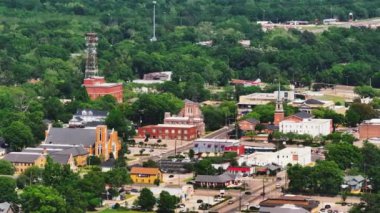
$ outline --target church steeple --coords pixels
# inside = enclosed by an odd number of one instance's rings
[[[283,103],[281,97],[281,88],[280,90],[281,86],[279,82],[278,87],[277,97],[276,104],[276,112],[283,112]]]
[[[283,106],[283,102],[281,96],[281,86],[279,82],[278,86],[277,97],[276,103],[276,107],[274,115],[274,125],[278,126],[281,121],[284,120],[285,116]]]

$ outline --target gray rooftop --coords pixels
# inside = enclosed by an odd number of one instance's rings
[[[67,164],[69,160],[71,155],[69,154],[59,154],[56,153],[48,155],[54,160],[52,161],[54,161],[62,165],[63,165]]]
[[[107,113],[109,112],[105,111],[90,109],[78,109],[75,115],[76,116],[101,116],[105,117],[109,114]]]
[[[236,175],[229,173],[224,173],[220,175],[200,175],[196,176],[195,182],[207,182],[220,183],[224,183],[228,181],[231,181],[236,179]]]
[[[33,163],[43,154],[38,153],[34,153],[18,152],[13,152],[6,154],[3,159],[9,161],[13,163]]]
[[[307,100],[303,103],[308,104],[317,104],[320,105],[325,103],[321,101],[316,99],[309,99]]]
[[[304,111],[300,111],[302,112],[299,112],[293,115],[294,116],[304,119],[310,118],[313,116],[311,114]]]
[[[54,144],[75,145],[83,145],[84,147],[88,147],[93,146],[96,140],[96,130],[94,129],[82,129],[62,128],[51,128],[49,132],[45,141],[46,144]]]
[[[344,178],[344,182],[349,184],[350,185],[354,185],[363,181],[364,181],[364,177],[361,175],[357,175],[355,176],[345,176]]]
[[[60,154],[70,154],[74,157],[82,155],[84,155],[88,154],[87,150],[82,147],[74,147],[66,149],[65,149],[57,153]]]

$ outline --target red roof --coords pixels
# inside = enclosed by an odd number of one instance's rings
[[[250,167],[235,167],[229,166],[227,169],[227,171],[240,172],[250,172]]]

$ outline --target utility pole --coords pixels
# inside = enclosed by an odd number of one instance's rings
[[[156,5],[156,1],[151,2],[153,3],[153,37],[149,40],[152,42],[153,42],[157,41],[156,34],[156,16],[155,11]]]

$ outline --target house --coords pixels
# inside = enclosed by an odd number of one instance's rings
[[[307,165],[307,164],[311,163],[311,147],[288,147],[283,149],[276,152],[255,152],[251,154],[243,156],[238,159],[238,164],[241,165],[244,163],[248,166],[254,166],[256,165],[261,166],[265,166],[269,164],[275,164],[280,166],[284,168],[289,164],[293,165],[295,164],[299,164],[303,166]]]
[[[198,139],[193,142],[194,146],[193,150],[194,150],[195,153],[224,153],[225,151],[225,147],[227,147],[238,146],[240,142],[238,141],[240,140],[224,139],[211,139],[201,138],[199,139]]]
[[[147,136],[154,139],[165,139],[176,140],[174,139],[189,141],[193,140],[197,138],[197,128],[195,125],[181,124],[160,124],[156,125],[150,125],[138,128],[138,136],[142,138],[144,138]]]
[[[166,71],[164,72],[155,72],[144,74],[143,79],[141,79],[133,80],[133,83],[142,84],[161,84],[165,82],[166,81],[171,81],[172,79],[172,72],[170,71]]]
[[[78,109],[77,111],[69,122],[69,126],[70,128],[74,128],[81,127],[81,128],[86,127],[95,127],[98,125],[103,125],[105,124],[105,120],[108,116],[108,112],[104,111],[89,109]]]
[[[322,108],[329,109],[333,110],[335,105],[336,104],[332,101],[328,101],[315,99],[309,99],[305,100],[294,100],[290,105],[294,106],[292,107],[298,107],[301,112],[305,112],[310,113],[315,109]]]
[[[285,101],[293,101],[295,97],[295,95],[294,91],[276,91],[272,93],[255,93],[247,95],[244,95],[239,97],[238,108],[238,113],[239,115],[243,115],[249,113],[254,106],[261,105],[265,105],[269,103],[275,102],[277,101],[279,95],[280,100]]]
[[[377,119],[366,120],[362,122],[359,126],[358,130],[359,134],[359,139],[363,139],[376,138],[380,137],[380,120],[379,118],[375,118]]]
[[[227,172],[229,173],[236,174],[245,174],[250,175],[254,173],[253,168],[249,167],[238,167],[230,166],[227,168]]]
[[[0,204],[0,213],[16,213],[16,212],[13,208],[11,203],[5,202],[1,203]]]
[[[238,122],[239,128],[243,131],[254,131],[257,124],[260,124],[260,121],[254,118],[249,118],[242,120]]]
[[[35,166],[42,168],[45,166],[46,162],[46,158],[43,154],[37,153],[14,152],[13,152],[9,152],[11,153],[6,154],[3,159],[8,161],[12,163],[15,168],[15,172],[16,174],[20,174],[30,167]]]
[[[202,187],[213,188],[220,188],[237,186],[241,183],[239,182],[241,181],[237,180],[237,175],[229,173],[224,173],[220,175],[197,175],[195,179],[195,185]]]
[[[132,167],[130,172],[130,176],[133,182],[135,183],[150,184],[154,184],[155,180],[159,180],[161,182],[163,181],[163,177],[161,172],[158,168],[138,167]]]
[[[310,135],[314,137],[322,135],[325,136],[333,132],[333,126],[332,119],[317,119],[307,118],[303,119],[302,117],[292,116],[294,117],[288,117],[289,119],[282,120],[279,124],[279,131],[283,133],[289,133],[291,132],[297,134],[306,134]]]
[[[49,128],[46,133],[46,137],[42,145],[54,145],[58,146],[62,148],[64,147],[71,148],[81,147],[85,149],[89,155],[94,155],[100,158],[105,161],[111,157],[118,158],[118,152],[121,148],[121,142],[118,136],[117,131],[107,129],[107,126],[103,125],[99,125],[94,129],[88,129],[58,128]],[[69,150],[75,152],[77,151],[82,153],[84,150]]]
[[[269,198],[261,202],[260,201],[259,207],[260,206],[259,212],[262,213],[284,213],[288,212],[301,213],[317,213],[318,211],[319,201],[311,199],[311,198],[300,196],[289,195],[285,195],[277,198]]]
[[[362,189],[365,182],[366,181],[364,177],[360,175],[355,175],[357,176],[345,176],[344,179],[344,183],[342,184],[342,188],[345,189],[349,189],[351,194],[360,194]]]

